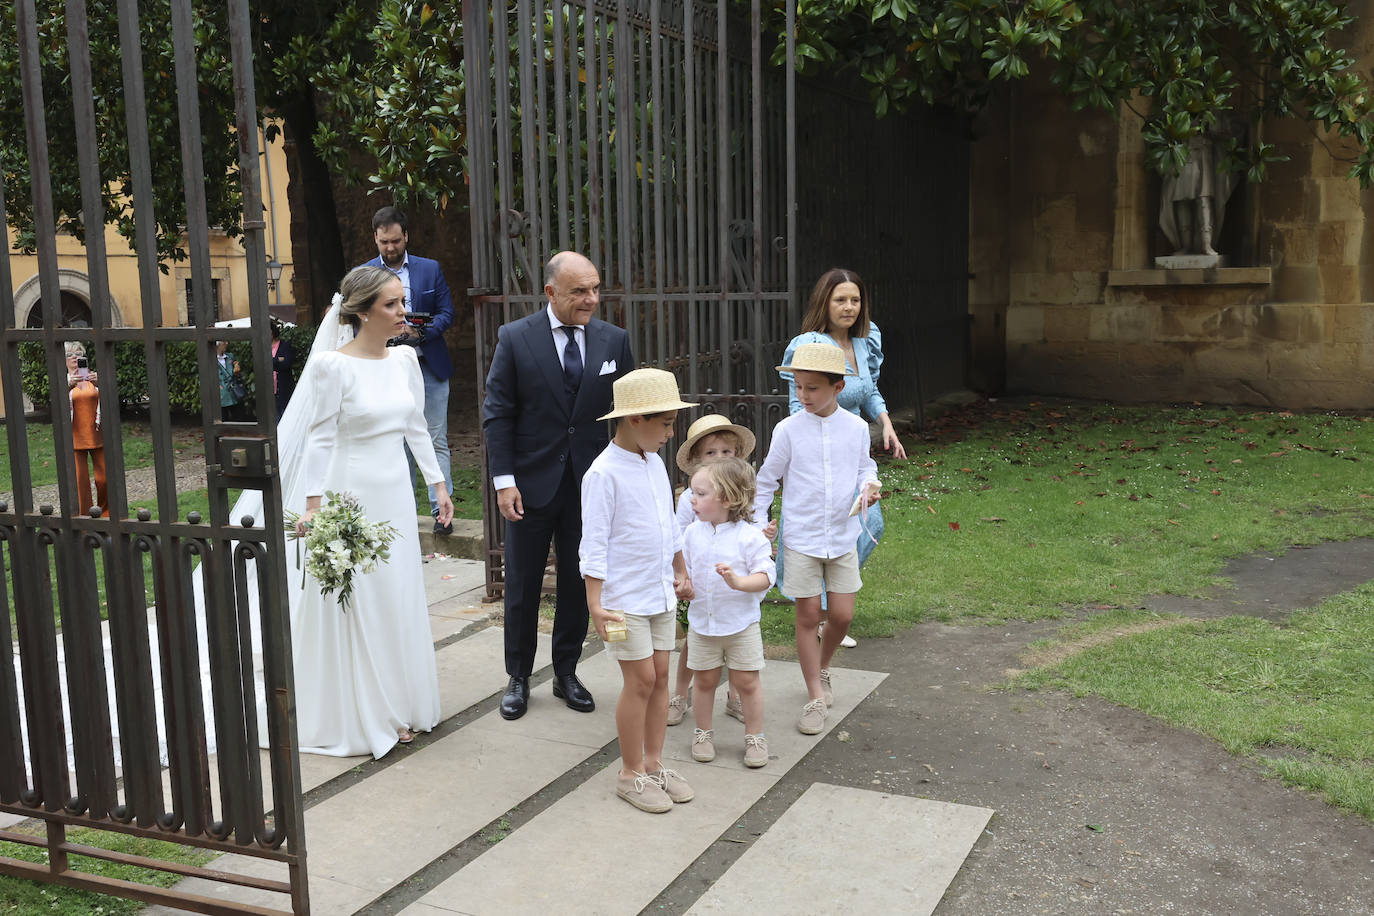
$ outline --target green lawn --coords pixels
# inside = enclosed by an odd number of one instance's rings
[[[26,425],[32,485],[37,487],[57,484],[53,430],[50,423],[30,421]],[[133,421],[123,424],[122,452],[127,470],[153,465],[153,453],[150,427],[147,423]],[[189,458],[201,452],[202,447],[198,439],[199,427],[178,426],[174,433],[173,450],[177,459]],[[11,466],[7,431],[0,430],[0,491],[7,492],[12,489]]]
[[[1365,418],[1210,408],[1127,408],[1104,405],[1041,405],[988,410],[970,427],[949,421],[930,442],[911,442],[909,460],[879,466],[885,490],[886,535],[862,573],[867,585],[859,597],[855,636],[883,636],[922,620],[994,620],[1056,617],[1085,604],[1123,604],[1153,593],[1194,594],[1217,582],[1226,558],[1262,549],[1368,534],[1374,512],[1374,425]],[[771,614],[769,634],[780,639],[781,608]]]
[[[1031,688],[1063,688],[1079,695],[1094,694],[1214,738],[1232,753],[1251,759],[1288,783],[1321,792],[1331,802],[1374,820],[1374,733],[1370,727],[1374,701],[1374,587],[1374,582],[1292,616],[1281,625],[1241,615],[1197,623],[1138,611],[1118,611],[1067,628],[1059,635],[1072,651],[1077,640],[1084,648],[1022,676],[1016,683]]]
[[[114,916],[139,912],[145,905],[135,901],[15,878],[0,877],[0,913],[15,915],[49,913],[64,916]],[[138,838],[117,833],[82,829],[68,830],[68,837],[72,843],[184,864],[204,865],[214,854],[194,848],[157,840]],[[180,880],[180,876],[81,856],[71,856],[69,860],[72,869],[124,880],[167,887]],[[47,853],[36,847],[0,841],[0,856],[32,862],[47,863]],[[11,828],[17,832],[26,832],[41,836],[42,829]]]

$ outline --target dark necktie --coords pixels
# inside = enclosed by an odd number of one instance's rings
[[[580,386],[584,370],[575,334],[575,327],[564,325],[560,327],[568,340],[563,353],[563,368],[565,383],[570,393],[576,393]]]

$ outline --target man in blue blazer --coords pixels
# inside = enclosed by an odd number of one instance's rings
[[[599,305],[600,277],[594,265],[579,253],[560,252],[545,267],[546,308],[502,326],[486,383],[483,417],[488,463],[500,510],[507,523],[504,551],[505,660],[509,683],[499,709],[505,719],[517,719],[526,712],[537,643],[539,601],[551,540],[555,543],[558,560],[556,610],[552,640],[553,694],[575,710],[591,712],[595,701],[574,674],[588,626],[586,595],[579,569],[581,529],[580,485],[589,464],[609,443],[607,424],[596,419],[611,410],[613,382],[634,367],[627,331],[593,317]]]
[[[432,323],[421,329],[409,328],[404,343],[416,347],[425,387],[424,412],[438,462],[442,471],[448,492],[452,492],[450,452],[447,437],[447,423],[450,380],[455,371],[443,335],[452,324],[455,316],[449,288],[437,261],[407,253],[408,236],[406,215],[396,207],[382,207],[373,217],[374,239],[380,255],[366,264],[389,269],[401,279],[405,291],[406,311],[431,314]],[[429,487],[430,515],[436,516],[435,534],[448,535],[452,533],[452,524],[442,525],[437,521],[438,505],[434,487]],[[410,458],[411,475],[414,479],[414,460]]]

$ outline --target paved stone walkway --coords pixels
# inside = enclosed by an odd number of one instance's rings
[[[488,619],[497,607],[481,605],[483,566],[475,562],[437,557],[425,565],[444,720],[434,731],[378,760],[303,755],[307,858],[313,914],[635,914],[645,909],[721,839],[748,845],[755,836],[735,836],[737,824],[887,677],[880,672],[835,669],[836,701],[822,736],[799,735],[792,722],[805,699],[800,673],[794,663],[770,661],[764,677],[771,763],[755,771],[742,766],[743,727],[717,709],[717,759],[707,766],[690,760],[691,721],[669,730],[667,755],[695,788],[698,798],[660,817],[637,812],[613,796],[618,757],[613,707],[621,684],[617,665],[592,642],[578,672],[599,702],[593,714],[575,714],[551,696],[548,668],[536,673],[529,714],[514,723],[502,720],[495,708],[504,685],[502,630]],[[776,843],[797,832],[811,837],[833,829],[836,843],[883,833],[882,844],[866,843],[857,886],[836,882],[823,870],[763,854],[722,875],[720,889],[702,899],[700,912],[734,912],[770,900],[769,913],[811,913],[821,899],[916,914],[931,912],[993,813],[991,809],[895,796],[891,793],[818,785],[815,794],[797,802]],[[285,907],[280,895],[190,879],[179,885],[184,891],[262,906]],[[283,867],[246,856],[225,855],[210,866],[223,871],[284,879]],[[539,661],[549,660],[549,637],[540,635]],[[157,906],[149,914],[174,912]]]

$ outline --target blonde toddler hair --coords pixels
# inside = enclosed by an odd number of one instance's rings
[[[753,523],[753,503],[756,491],[756,479],[754,470],[745,460],[735,457],[716,460],[699,466],[697,470],[706,472],[714,490],[727,512],[729,522],[742,521]]]

